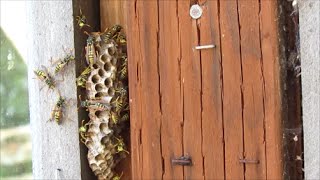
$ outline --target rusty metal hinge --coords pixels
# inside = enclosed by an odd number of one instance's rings
[[[172,164],[175,165],[190,166],[192,166],[192,161],[190,156],[182,156],[178,158],[173,158],[171,161]]]

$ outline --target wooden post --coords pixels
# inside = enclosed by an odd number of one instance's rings
[[[93,20],[98,18],[94,16],[93,5],[96,1],[85,2],[73,1],[27,1],[27,6],[28,40],[28,76],[29,91],[30,113],[32,139],[33,179],[90,179],[94,178],[88,165],[84,146],[80,145],[78,131],[79,123],[85,116],[78,114],[77,103],[77,90],[75,82],[76,74],[76,68],[75,63],[77,63],[77,72],[80,71],[81,61],[83,61],[83,50],[86,37],[78,28],[75,16],[79,14],[79,8],[82,8],[82,12],[88,17],[88,20],[94,28]],[[56,92],[48,89],[46,85],[35,77],[33,70],[42,68],[42,66],[46,66],[50,72],[54,72],[54,67],[49,61],[51,57],[54,59],[66,57],[66,53],[63,48],[72,49],[76,57],[76,62],[69,63],[62,75],[54,76],[55,79],[60,80],[64,78],[64,80],[57,82],[56,87],[69,102],[63,113],[62,123],[59,125],[53,121],[48,121],[55,104],[58,100],[58,96]]]
[[[261,1],[257,0],[249,3],[240,0],[222,1],[200,1],[203,12],[202,18],[193,21],[189,15],[189,8],[195,1],[158,1],[130,1],[127,5],[128,12],[127,21],[129,73],[129,85],[131,104],[131,126],[132,178],[137,179],[145,178],[168,179],[172,178],[203,179],[218,179],[225,178],[229,179],[260,178],[279,179],[283,177],[281,120],[282,116],[281,107],[282,90],[280,72],[280,52],[278,48],[278,26],[277,1]],[[184,167],[171,164],[172,159],[187,155],[191,156],[193,165]],[[215,44],[217,48],[204,50],[194,50],[195,45]]]

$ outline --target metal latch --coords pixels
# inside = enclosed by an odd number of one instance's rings
[[[192,161],[190,156],[182,156],[178,158],[173,158],[171,161],[172,164],[175,165],[190,166],[192,166]]]

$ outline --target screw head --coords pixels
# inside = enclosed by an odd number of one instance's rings
[[[203,11],[201,7],[197,4],[195,4],[191,6],[190,11],[190,15],[193,19],[197,19],[201,17]]]

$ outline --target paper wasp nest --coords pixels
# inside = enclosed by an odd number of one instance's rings
[[[123,82],[119,80],[118,75],[121,64],[123,60],[122,58],[126,54],[118,44],[113,40],[111,40],[107,43],[100,41],[98,48],[96,45],[97,56],[97,60],[93,66],[91,73],[88,77],[86,85],[87,93],[87,99],[96,101],[109,106],[108,110],[98,110],[95,108],[88,107],[90,120],[86,135],[85,144],[88,148],[88,153],[87,157],[89,162],[89,165],[95,174],[99,179],[110,179],[115,176],[113,169],[120,160],[126,155],[117,151],[115,144],[115,137],[117,137],[121,131],[123,124],[119,118],[119,123],[114,123],[114,119],[112,119],[112,113],[118,114],[122,114],[123,107],[118,108],[114,107],[114,101],[118,99],[123,99],[128,100],[128,93],[117,93],[116,89],[123,85]]]

